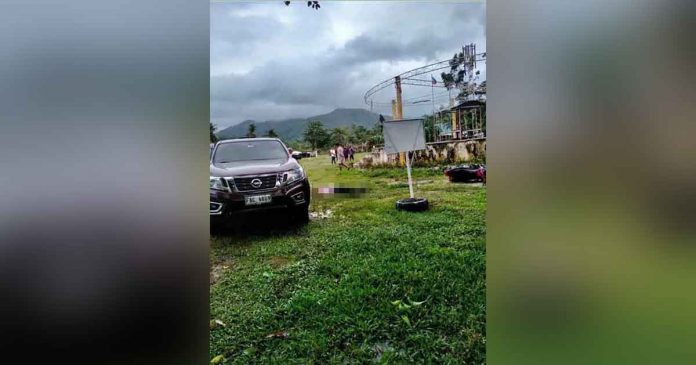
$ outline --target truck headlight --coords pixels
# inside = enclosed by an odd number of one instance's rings
[[[304,172],[302,168],[301,167],[299,168],[288,171],[283,174],[283,183],[287,184],[300,180],[304,178]]]
[[[229,191],[229,187],[227,181],[224,179],[220,177],[215,177],[211,176],[210,179],[210,189],[213,190],[225,191]]]

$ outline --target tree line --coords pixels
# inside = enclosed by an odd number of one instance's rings
[[[303,141],[313,150],[328,148],[337,144],[344,145],[349,144],[359,146],[363,146],[368,149],[375,145],[383,144],[382,126],[379,122],[369,129],[363,126],[354,124],[349,127],[338,127],[330,129],[325,128],[320,120],[311,121],[307,124],[303,133]]]
[[[380,123],[376,123],[374,127],[369,129],[363,126],[354,124],[349,127],[338,127],[330,129],[326,128],[321,121],[310,121],[306,126],[300,141],[285,141],[299,149],[300,145],[304,149],[308,148],[313,150],[327,148],[337,144],[345,145],[349,144],[370,148],[375,145],[383,144],[382,127]],[[269,129],[264,135],[258,135],[255,123],[250,123],[247,128],[247,131],[244,137],[248,138],[265,137],[280,138],[274,129]],[[216,127],[211,121],[210,126],[210,143],[218,142],[218,138],[215,133]]]
[[[337,144],[345,145],[350,144],[357,146],[363,146],[367,149],[384,144],[382,124],[378,122],[371,128],[367,128],[363,126],[354,124],[349,127],[338,127],[330,129],[325,127],[321,121],[316,120],[310,122],[306,125],[302,135],[302,139],[298,141],[284,141],[297,149],[309,149],[313,150],[329,148]],[[425,138],[428,143],[437,140],[437,136],[444,132],[447,132],[451,123],[451,114],[447,112],[431,115],[423,115]],[[252,123],[247,128],[246,138],[266,137],[281,138],[274,129],[269,129],[264,135],[257,135],[256,130],[256,126]],[[219,140],[215,134],[216,126],[210,123],[210,140],[212,144]],[[485,116],[483,127],[485,130]]]
[[[247,138],[256,138],[257,136],[255,123],[251,123],[247,128],[247,132],[245,136]],[[266,131],[265,135],[261,136],[262,137],[278,138],[279,137],[277,133],[276,133],[274,129],[270,129]]]
[[[373,146],[384,145],[382,124],[378,122],[371,128],[367,128],[363,126],[354,124],[349,127],[338,127],[330,129],[325,127],[321,121],[315,120],[308,123],[305,127],[300,141],[285,141],[297,148],[314,150],[319,149],[329,148],[337,144],[345,145],[350,144],[357,146],[363,146],[367,149],[371,149]],[[434,116],[423,115],[426,141],[433,141],[438,133],[439,133]],[[257,135],[256,130],[256,126],[252,123],[247,128],[246,138],[266,137],[279,138],[279,136],[274,129],[270,129],[263,135]],[[219,140],[215,134],[216,126],[210,123],[210,140],[212,144]],[[449,113],[445,113],[442,121],[449,125]]]
[[[220,139],[216,136],[215,132],[217,128],[212,122],[209,122],[210,128],[210,143],[215,143]],[[247,138],[255,138],[257,137],[255,124],[251,123],[247,128],[247,132],[245,136]],[[274,129],[270,129],[262,136],[264,137],[279,138],[278,134],[276,133]]]

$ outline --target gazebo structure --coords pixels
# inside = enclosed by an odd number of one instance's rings
[[[451,126],[452,139],[456,140],[476,138],[481,138],[485,137],[486,125],[486,105],[485,101],[479,100],[468,100],[450,108],[451,116]]]

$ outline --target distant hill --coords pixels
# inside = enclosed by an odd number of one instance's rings
[[[325,128],[330,129],[338,127],[349,127],[353,124],[363,126],[367,128],[372,128],[379,119],[379,114],[371,112],[367,110],[358,108],[338,108],[327,114],[318,115],[305,118],[294,118],[282,120],[258,122],[252,120],[248,120],[236,125],[222,129],[215,133],[220,139],[239,138],[245,136],[249,125],[253,123],[256,125],[256,136],[264,136],[269,129],[274,129],[277,134],[286,141],[301,140],[307,122],[317,120],[322,122]],[[384,115],[386,120],[391,120],[390,116]]]

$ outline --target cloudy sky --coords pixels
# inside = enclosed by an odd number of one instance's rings
[[[220,127],[236,124],[248,119],[261,121],[310,116],[328,112],[339,107],[371,108],[362,101],[365,91],[378,82],[417,67],[449,58],[465,44],[476,43],[477,52],[485,51],[485,2],[427,2],[423,1],[339,2],[320,1],[321,9],[315,10],[307,7],[305,1],[294,1],[287,7],[280,1],[231,3],[211,2],[211,121]],[[389,103],[394,93],[391,87],[375,95],[374,112],[391,114]],[[427,87],[404,86],[403,98],[430,99],[431,89]],[[404,106],[404,116],[419,116],[432,110],[432,102]],[[436,105],[447,104],[447,91],[435,88]],[[485,80],[485,65],[479,65],[482,75]]]

